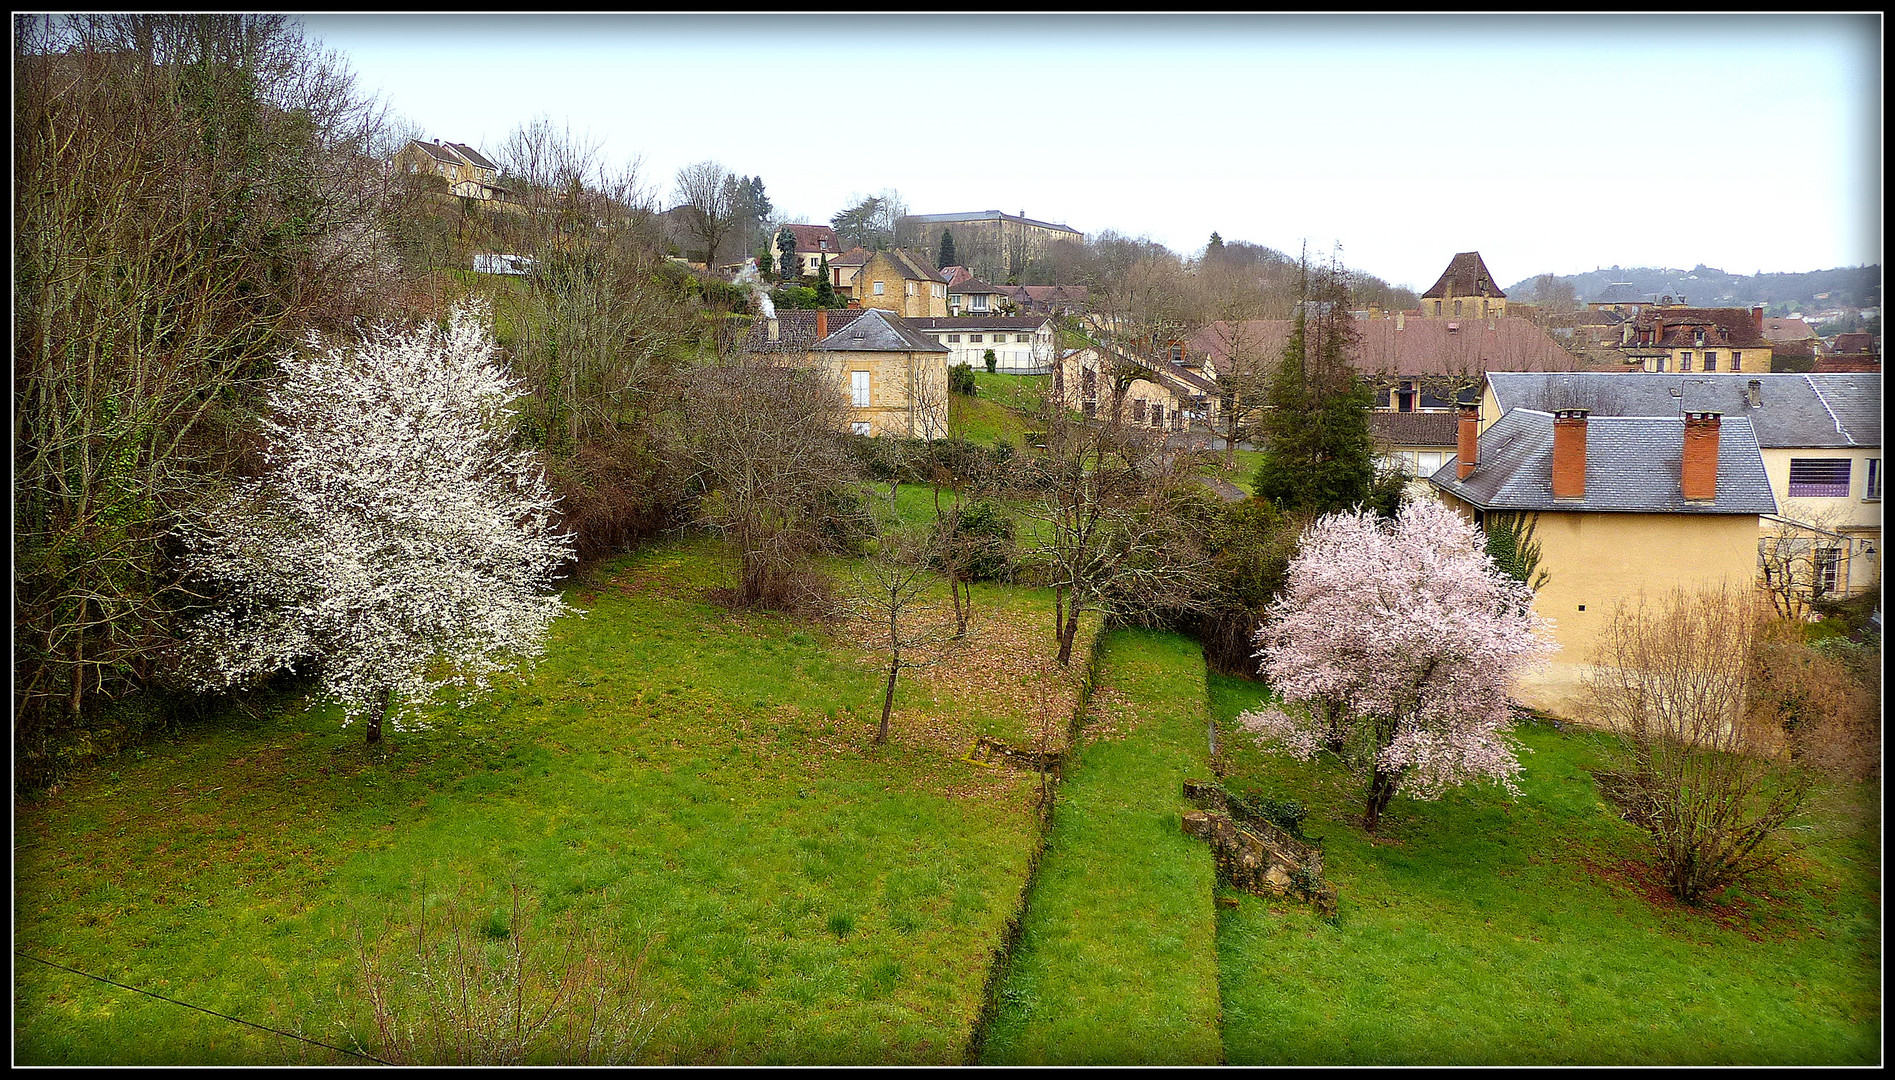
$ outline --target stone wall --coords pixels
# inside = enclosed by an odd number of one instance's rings
[[[1183,832],[1211,843],[1220,879],[1236,888],[1259,895],[1294,896],[1308,900],[1322,915],[1334,917],[1337,910],[1337,892],[1323,881],[1323,862],[1320,848],[1300,840],[1272,824],[1246,815],[1240,822],[1221,788],[1210,782],[1185,780],[1183,787],[1184,797],[1200,808],[1182,814]]]

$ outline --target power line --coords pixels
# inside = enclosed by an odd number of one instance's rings
[[[338,1047],[296,1034],[272,1028],[153,992],[124,984],[74,968],[35,956],[16,949],[16,955],[39,963],[98,981],[116,987],[179,1005],[251,1027],[380,1064],[389,1065],[394,1063],[367,1054]]]

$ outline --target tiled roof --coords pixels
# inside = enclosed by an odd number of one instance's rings
[[[974,330],[989,329],[1013,332],[1034,332],[1047,325],[1048,319],[1043,316],[1018,316],[990,315],[985,316],[931,317],[911,317],[903,320],[917,329],[933,331],[938,330]]]
[[[884,253],[904,275],[905,279],[935,281],[944,283],[948,280],[940,271],[934,268],[929,260],[909,249],[903,248],[895,248]]]
[[[1641,311],[1636,325],[1639,343],[1664,348],[1692,348],[1699,346],[1698,334],[1703,333],[1702,346],[1731,347],[1767,347],[1770,343],[1759,329],[1759,316],[1748,308],[1673,308]]]
[[[1478,252],[1465,252],[1454,255],[1445,271],[1431,289],[1421,295],[1423,299],[1445,298],[1451,295],[1460,297],[1481,296],[1504,298],[1506,294],[1501,291],[1484,264]]]
[[[417,140],[413,140],[411,144],[419,147],[437,160],[457,165],[465,163],[460,155],[451,148],[451,144],[442,144]]]
[[[951,289],[962,282],[973,279],[974,275],[968,267],[962,266],[947,266],[940,269],[948,281]]]
[[[778,310],[778,340],[772,343],[768,336],[768,321],[760,316],[754,319],[742,342],[744,351],[761,353],[804,352],[815,348],[818,340],[815,333],[818,312],[808,310]],[[826,312],[827,329],[833,334],[862,316],[865,309],[831,309]]]
[[[1583,373],[1546,374],[1493,372],[1487,382],[1502,412],[1518,409],[1555,410],[1584,407],[1596,418],[1607,416],[1677,416],[1686,411],[1720,411],[1728,424],[1732,418],[1747,417],[1757,442],[1764,448],[1880,446],[1880,374],[1837,373],[1619,374]],[[1759,405],[1749,406],[1746,394],[1751,381],[1759,384]]]
[[[1457,445],[1458,429],[1458,415],[1452,411],[1429,412],[1398,412],[1374,411],[1369,414],[1369,425],[1371,433],[1377,440],[1395,446],[1414,446],[1453,447]]]
[[[1801,319],[1766,317],[1763,322],[1763,336],[1772,343],[1811,339],[1816,337],[1813,327]]]
[[[1217,395],[1221,390],[1215,382],[1168,360],[1147,360],[1138,358],[1114,346],[1106,345],[1095,346],[1095,351],[1110,354],[1122,365],[1141,369],[1150,374],[1150,380],[1169,387],[1173,392],[1188,396],[1200,394],[1207,395]]]
[[[1844,356],[1831,356],[1819,357],[1813,361],[1813,368],[1816,373],[1856,373],[1879,372],[1881,368],[1879,356],[1871,354],[1853,354]]]
[[[1587,418],[1584,498],[1553,500],[1551,486],[1554,421],[1551,412],[1513,408],[1486,430],[1479,440],[1479,465],[1465,480],[1457,479],[1458,461],[1452,457],[1429,479],[1433,485],[1482,509],[1707,514],[1764,514],[1778,511],[1749,418],[1725,414],[1720,421],[1715,499],[1705,503],[1685,501],[1681,488],[1684,425],[1682,416],[1594,416]]]
[[[838,256],[829,260],[829,265],[832,267],[865,266],[873,253],[861,246],[857,246]]]
[[[1513,316],[1448,320],[1431,318],[1355,319],[1360,338],[1350,359],[1360,373],[1382,375],[1477,375],[1489,371],[1571,371],[1582,363],[1529,320]],[[1245,346],[1273,359],[1286,347],[1293,329],[1292,320],[1248,320],[1242,326]],[[1195,334],[1187,345],[1193,356],[1208,356],[1220,370],[1226,367],[1233,336],[1239,332],[1229,323],[1214,323]]]
[[[834,257],[842,253],[838,249],[838,242],[833,228],[827,225],[813,224],[786,224],[785,226],[792,234],[795,240],[797,252],[801,254],[816,254],[827,251],[832,257],[830,264],[834,265]]]
[[[1004,295],[999,288],[978,279],[969,277],[964,279],[957,283],[950,283],[949,290],[950,294],[981,294]]]
[[[949,349],[913,328],[900,316],[878,309],[861,309],[862,314],[814,345],[815,351],[922,352],[949,353]]]
[[[1836,335],[1834,339],[1834,353],[1843,355],[1859,353],[1871,353],[1875,351],[1875,335],[1867,332],[1851,332]]]

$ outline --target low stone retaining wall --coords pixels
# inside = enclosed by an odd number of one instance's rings
[[[1239,820],[1221,788],[1212,782],[1186,780],[1183,785],[1183,796],[1199,808],[1183,814],[1182,826],[1185,834],[1210,842],[1220,878],[1234,887],[1257,895],[1294,896],[1307,900],[1322,916],[1333,917],[1337,911],[1337,891],[1323,880],[1322,849],[1298,839],[1275,825],[1246,815]]]
[[[999,740],[980,735],[966,757],[972,763],[990,766],[1005,766],[1036,771],[1057,771],[1063,759],[1063,750],[1034,751],[1018,749]]]

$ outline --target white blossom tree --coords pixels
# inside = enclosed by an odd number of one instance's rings
[[[1435,500],[1416,500],[1389,524],[1365,512],[1326,515],[1305,531],[1289,568],[1284,594],[1267,609],[1257,639],[1263,673],[1286,706],[1242,714],[1239,725],[1302,761],[1327,748],[1367,778],[1364,827],[1372,833],[1395,792],[1432,800],[1452,785],[1491,780],[1517,795],[1513,780],[1520,770],[1510,736],[1509,684],[1557,647],[1539,635],[1547,623],[1531,612],[1532,589],[1494,567],[1477,528]]]
[[[485,309],[463,306],[442,326],[370,328],[358,341],[334,342],[312,334],[305,351],[281,358],[283,380],[271,393],[266,474],[241,485],[232,498],[182,529],[188,568],[212,598],[186,637],[203,687],[222,689],[293,667],[317,675],[320,692],[342,705],[346,724],[365,717],[368,743],[379,743],[385,717],[401,729],[442,686],[456,686],[466,699],[494,673],[540,653],[550,621],[570,609],[547,588],[573,553],[572,536],[553,531],[555,504],[537,453],[511,449],[515,403],[522,395],[485,330]]]

